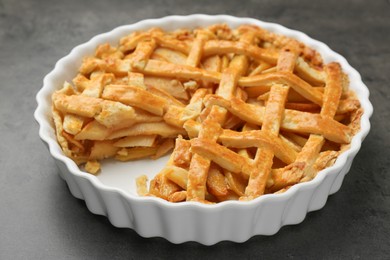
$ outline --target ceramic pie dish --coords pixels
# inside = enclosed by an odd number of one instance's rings
[[[303,221],[307,213],[322,208],[326,203],[328,196],[338,191],[346,174],[349,170],[353,160],[370,128],[369,118],[373,110],[368,98],[369,92],[357,71],[351,67],[345,59],[324,44],[312,39],[300,32],[288,29],[282,26],[249,18],[239,18],[223,15],[212,16],[204,15],[191,15],[189,16],[170,16],[159,19],[146,20],[130,25],[121,26],[109,32],[96,36],[89,41],[76,47],[66,56],[58,61],[54,68],[44,79],[43,87],[37,95],[38,106],[34,115],[40,127],[39,134],[42,140],[46,143],[60,170],[60,175],[66,182],[73,196],[85,200],[88,209],[94,214],[105,215],[114,226],[131,228],[144,237],[162,237],[174,243],[194,241],[207,245],[211,245],[224,240],[242,242],[255,235],[273,235],[284,225],[298,224]],[[116,45],[120,38],[134,31],[146,30],[152,27],[160,27],[167,31],[182,28],[191,28],[210,25],[224,22],[233,28],[243,24],[253,24],[273,32],[297,39],[320,53],[325,63],[335,61],[341,64],[344,72],[349,76],[351,89],[356,93],[364,112],[361,118],[361,129],[353,138],[349,149],[340,155],[333,166],[323,170],[311,181],[294,185],[284,193],[264,195],[249,202],[227,201],[213,205],[209,205],[193,202],[171,203],[158,198],[137,196],[135,180],[140,174],[146,174],[151,180],[168,160],[167,156],[154,160],[147,159],[127,162],[119,162],[112,160],[107,160],[102,163],[102,172],[96,176],[84,172],[69,158],[65,156],[57,141],[51,115],[51,94],[62,86],[64,81],[70,81],[75,76],[84,56],[92,55],[98,45],[105,43]]]

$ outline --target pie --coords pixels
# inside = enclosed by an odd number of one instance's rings
[[[94,174],[99,173],[101,160],[112,157],[120,161],[126,161],[149,157],[155,159],[171,152],[167,165],[151,180],[148,189],[145,175],[137,179],[138,189],[142,195],[159,197],[172,202],[195,201],[206,203],[215,203],[227,200],[249,201],[265,194],[284,192],[295,184],[312,180],[319,171],[334,164],[338,156],[348,148],[352,138],[360,128],[360,118],[363,112],[358,99],[349,87],[349,79],[338,62],[324,63],[319,53],[297,40],[251,25],[243,25],[233,29],[225,24],[216,24],[202,28],[165,31],[160,28],[134,32],[120,39],[118,46],[103,44],[97,47],[94,56],[84,57],[78,73],[71,83],[65,82],[62,88],[52,95],[52,113],[58,141],[64,153],[88,172]]]

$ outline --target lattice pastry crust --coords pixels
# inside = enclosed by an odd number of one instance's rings
[[[267,193],[279,193],[300,182],[310,181],[321,170],[333,164],[339,154],[348,148],[352,137],[359,129],[362,110],[359,102],[349,87],[349,80],[338,63],[324,64],[320,55],[316,51],[293,39],[272,33],[258,27],[246,25],[233,29],[224,24],[216,24],[206,28],[184,29],[168,32],[155,28],[142,32],[135,32],[122,38],[116,48],[107,44],[99,45],[93,57],[85,57],[77,75],[71,83],[65,82],[63,87],[52,95],[53,104],[52,109],[57,138],[65,154],[84,167],[86,171],[96,175],[100,169],[100,160],[111,157],[121,161],[127,161],[146,157],[157,158],[173,150],[168,163],[151,181],[148,189],[144,175],[137,180],[139,194],[159,197],[173,202],[190,201],[213,203],[231,199],[250,200]]]

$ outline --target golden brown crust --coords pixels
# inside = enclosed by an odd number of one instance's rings
[[[99,160],[109,157],[124,161],[148,157],[155,159],[173,150],[168,163],[151,181],[147,192],[145,179],[139,179],[140,194],[148,196],[156,196],[172,202],[191,201],[210,203],[233,199],[238,200],[251,200],[265,193],[282,193],[296,183],[310,181],[321,170],[333,164],[339,154],[348,149],[351,139],[359,130],[362,111],[358,100],[349,88],[348,78],[338,63],[324,64],[321,57],[316,51],[296,40],[250,25],[243,25],[233,29],[223,23],[192,30],[184,29],[168,32],[156,27],[144,32],[135,32],[122,38],[117,47],[106,44],[99,45],[94,56],[84,58],[78,73],[73,80],[73,85],[65,82],[63,87],[52,95],[54,124],[58,141],[65,154],[78,163],[86,163],[85,170],[97,174],[100,169]]]

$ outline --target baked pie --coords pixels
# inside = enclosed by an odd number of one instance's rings
[[[359,131],[362,112],[359,101],[349,87],[349,79],[337,62],[324,63],[319,53],[298,41],[249,24],[233,29],[225,24],[217,24],[208,27],[192,29],[183,29],[167,32],[159,28],[134,32],[120,39],[119,45],[115,47],[108,44],[98,46],[93,57],[84,57],[78,73],[71,83],[65,82],[62,88],[52,95],[52,112],[58,141],[64,153],[88,172],[95,174],[100,170],[100,160],[112,157],[123,162],[148,157],[156,159],[172,151],[168,163],[150,182],[148,188],[145,175],[137,178],[138,194],[159,197],[172,202],[191,201],[213,203],[229,200],[251,200],[264,194],[285,192],[291,185],[312,180],[319,171],[332,165],[340,154],[348,148],[354,134]]]

